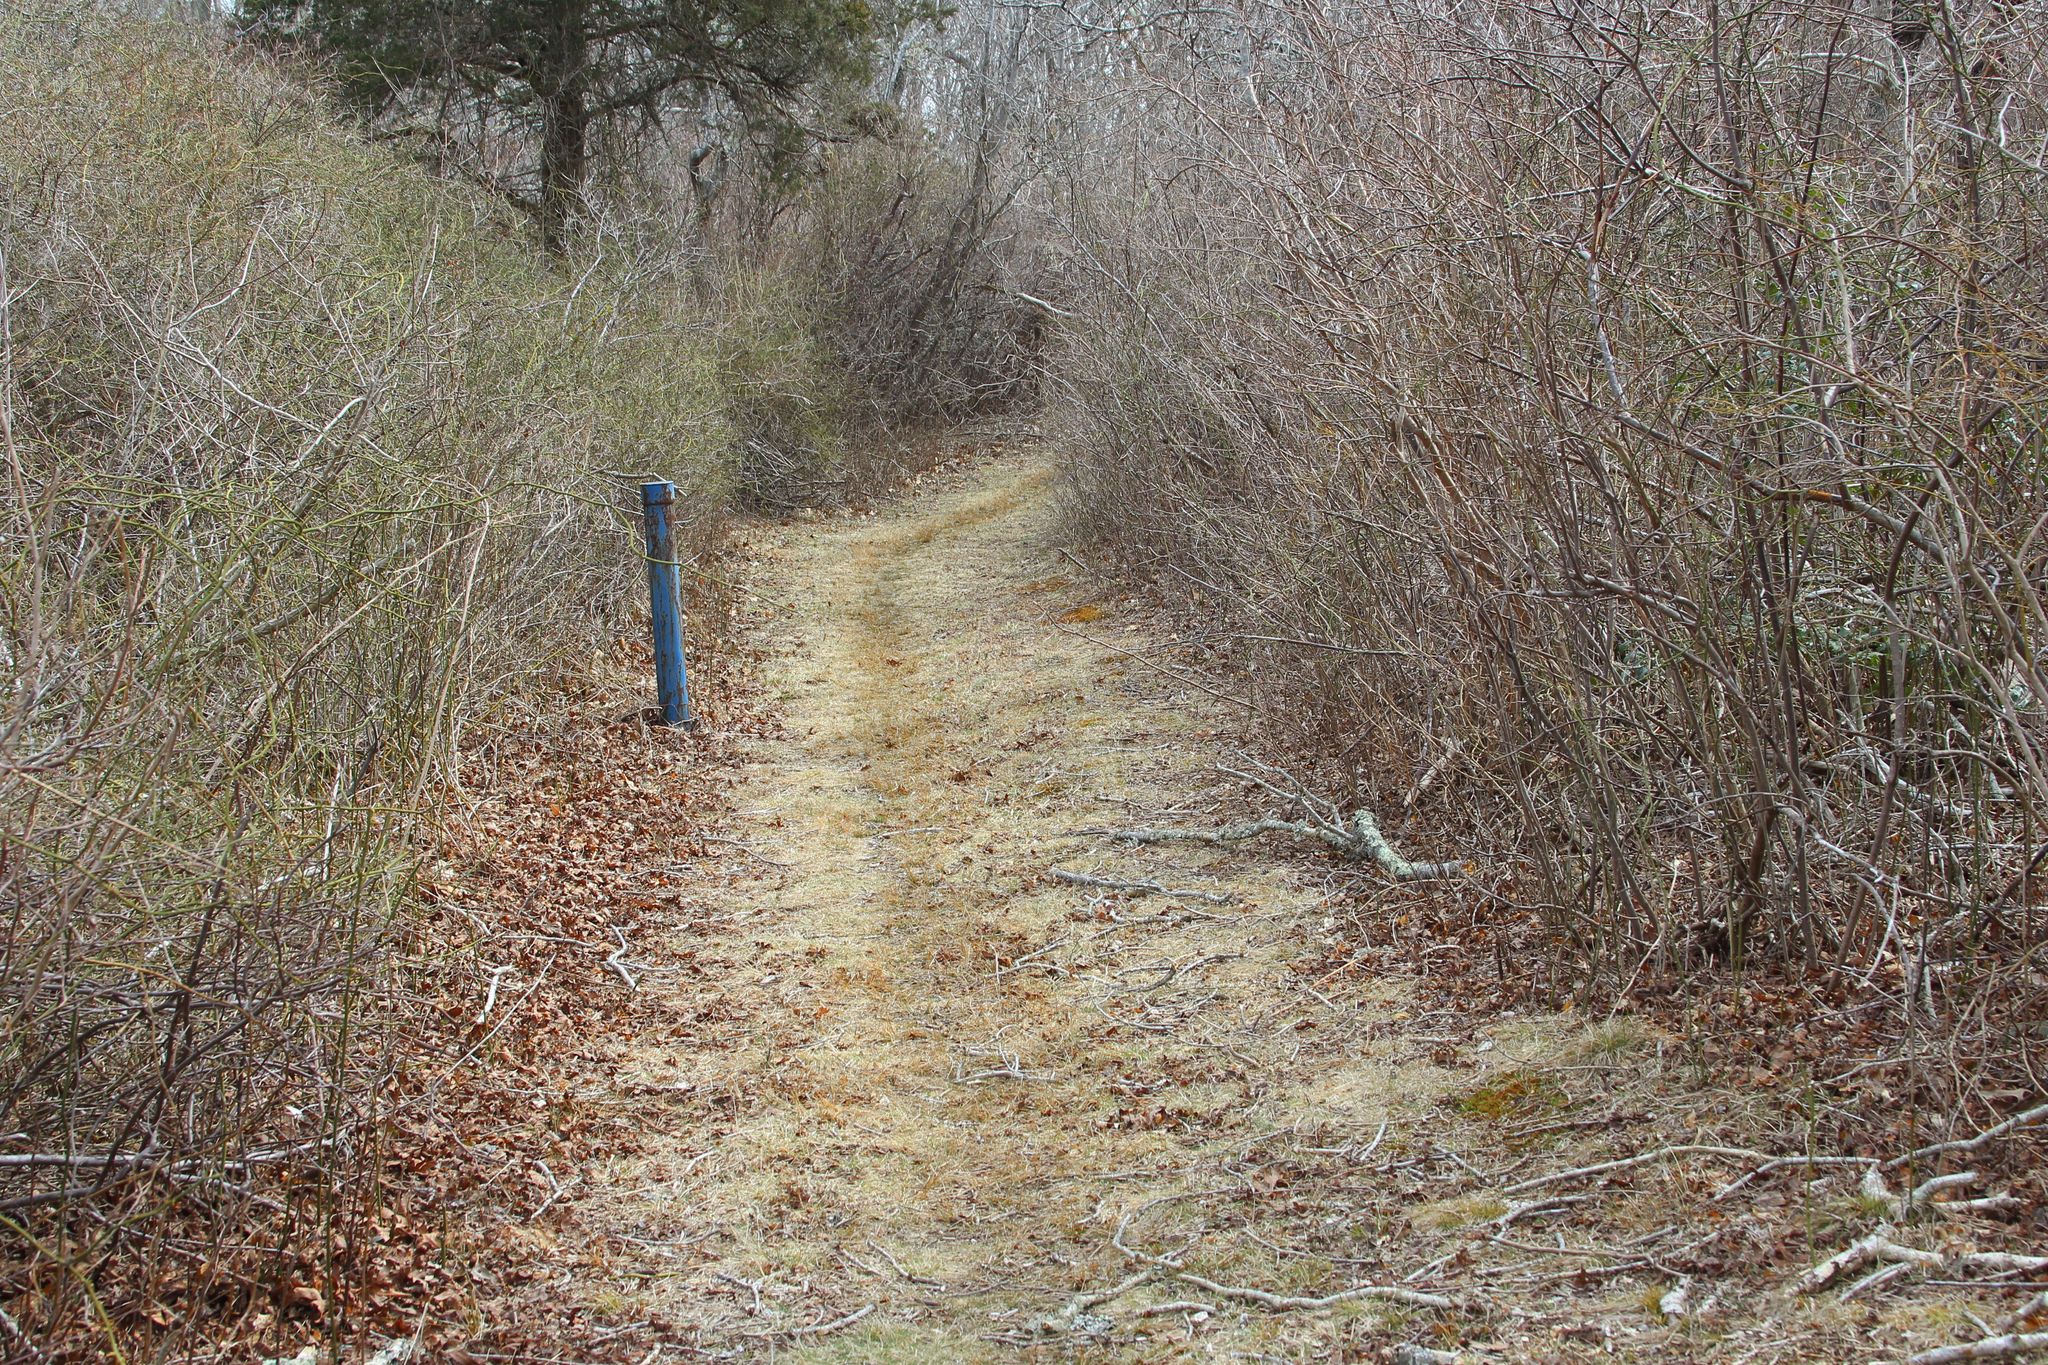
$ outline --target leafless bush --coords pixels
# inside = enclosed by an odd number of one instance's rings
[[[875,416],[888,425],[958,419],[1007,407],[1032,396],[1043,312],[1018,296],[1017,279],[1029,269],[1031,253],[1010,211],[1013,189],[999,182],[994,133],[964,151],[964,164],[946,149],[898,142],[852,148],[838,158],[807,195],[808,211],[795,239],[812,262],[827,334]]]
[[[1001,412],[1034,398],[1046,308],[1023,283],[1043,269],[1043,235],[1034,216],[1018,211],[1044,170],[1032,154],[1042,93],[1031,77],[1031,17],[996,4],[958,15],[941,30],[920,23],[907,29],[870,90],[841,93],[817,114],[821,125],[802,153],[742,137],[739,122],[713,105],[641,156],[638,193],[666,194],[674,217],[693,219],[710,301],[754,277],[774,281],[797,305],[775,316],[804,315],[839,389],[838,426],[861,430],[838,474],[857,483],[865,476],[851,465],[878,445],[871,437]]]
[[[1393,3],[1329,8],[1281,1],[1193,23],[1180,11],[1135,35],[1117,172],[1139,191],[1074,197],[1066,271],[1085,322],[1063,338],[1072,510],[1092,533],[1261,634],[1266,675],[1384,801],[1445,756],[1520,822],[1474,836],[1499,850],[1501,903],[1539,909],[1575,984],[1605,993],[1651,984],[1704,961],[1786,961],[1891,993],[1903,1014],[1962,1010],[1976,986],[2039,952],[2044,802],[2042,476],[2046,107],[2038,5],[1900,6],[1883,13],[1825,0],[1776,0],[1761,7]]]
[[[621,473],[671,474],[696,495],[691,554],[712,546],[736,440],[722,337],[691,318],[686,285],[667,261],[609,254],[561,273],[538,261],[495,207],[402,171],[341,127],[305,89],[183,28],[106,19],[69,8],[0,18],[0,61],[13,107],[0,126],[0,502],[0,669],[9,696],[0,729],[0,1282],[9,1330],[112,1347],[156,1333],[332,1311],[339,1260],[375,1209],[373,1170],[400,976],[392,950],[425,951],[407,914],[413,860],[463,730],[520,705],[520,683],[607,645],[641,593],[630,526],[618,513]]]

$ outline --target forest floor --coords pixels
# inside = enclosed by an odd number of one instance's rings
[[[1847,1268],[1821,1292],[1797,1292],[1798,1276],[1892,1217],[1858,1163],[1766,1165],[1766,1156],[1825,1156],[1810,1079],[1730,1070],[1664,1017],[1504,1009],[1415,970],[1417,926],[1471,892],[1454,882],[1398,886],[1308,848],[1119,843],[1122,828],[1213,825],[1261,810],[1263,797],[1230,773],[1243,721],[1218,684],[1157,663],[1163,632],[1060,549],[1050,467],[1024,443],[957,462],[877,513],[838,513],[754,531],[741,634],[756,646],[751,725],[727,725],[729,795],[673,841],[618,875],[640,899],[613,955],[584,964],[617,1007],[566,1009],[530,1067],[550,1151],[479,1244],[521,1248],[527,1268],[469,1282],[472,1323],[523,1302],[524,1331],[480,1334],[454,1359],[894,1361],[1445,1360],[1500,1360],[1874,1361],[1987,1334],[2023,1304],[2012,1289],[1956,1285],[1987,1270],[1952,1258],[1842,1293],[1888,1260]],[[1892,1238],[1932,1255],[2023,1244],[2012,1221],[1908,1214]],[[472,822],[559,836],[560,801]],[[628,818],[601,806],[579,818],[579,849]],[[659,774],[634,785],[635,811],[659,807]]]

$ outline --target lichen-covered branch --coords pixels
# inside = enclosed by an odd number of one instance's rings
[[[1409,882],[1465,876],[1470,873],[1470,864],[1463,860],[1419,862],[1406,858],[1383,835],[1372,813],[1361,807],[1344,816],[1334,804],[1315,797],[1289,774],[1258,764],[1289,785],[1283,787],[1267,776],[1225,768],[1225,772],[1248,780],[1299,805],[1308,818],[1297,820],[1268,816],[1226,825],[1216,829],[1144,828],[1099,831],[1115,839],[1140,844],[1183,842],[1225,846],[1272,834],[1287,834],[1320,841],[1344,856],[1376,864],[1396,881]]]
[[[1113,838],[1134,843],[1194,842],[1220,846],[1246,841],[1266,834],[1283,833],[1319,840],[1346,856],[1373,861],[1397,881],[1418,881],[1463,876],[1470,870],[1464,861],[1416,862],[1404,857],[1383,837],[1369,811],[1355,811],[1349,829],[1269,817],[1224,826],[1215,830],[1152,828],[1107,831]]]

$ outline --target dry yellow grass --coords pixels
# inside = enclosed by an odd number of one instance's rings
[[[772,601],[753,622],[781,731],[755,745],[739,792],[733,860],[702,875],[698,911],[667,949],[694,964],[666,1002],[678,1022],[620,1050],[620,1080],[693,1089],[658,1114],[643,1157],[601,1173],[576,1207],[611,1315],[749,1359],[910,1363],[1006,1359],[1369,1358],[1392,1342],[1504,1341],[1502,1359],[1568,1358],[1583,1318],[1613,1325],[1615,1354],[1633,1359],[1735,1359],[1773,1329],[1759,1296],[1710,1329],[1645,1313],[1625,1257],[1535,1245],[1566,1236],[1576,1248],[1655,1237],[1718,1184],[1712,1171],[1645,1168],[1637,1186],[1589,1197],[1579,1222],[1499,1225],[1518,1205],[1508,1181],[1641,1148],[1598,1115],[1655,1103],[1675,1131],[1720,1102],[1684,1096],[1649,1026],[1560,1014],[1471,1015],[1427,997],[1402,975],[1349,970],[1322,864],[1255,850],[1116,847],[1090,828],[1209,821],[1246,798],[1216,785],[1223,716],[1117,651],[1149,644],[1135,625],[1060,629],[1044,602],[1057,558],[1042,466],[1008,458],[974,468],[879,516],[834,516],[763,531],[754,572]],[[1517,1290],[1493,1291],[1492,1310],[1445,1315],[1376,1302],[1277,1312],[1166,1277],[1061,1318],[1075,1294],[1117,1285],[1134,1264],[1113,1242],[1120,1228],[1133,1252],[1171,1257],[1209,1281],[1312,1299],[1365,1282],[1486,1283],[1475,1256],[1510,1265]],[[1111,898],[1046,876],[1054,866],[1228,897]],[[1853,1336],[1849,1318],[1799,1309],[1800,1350]],[[1556,1285],[1590,1269],[1576,1304],[1556,1313]],[[1510,1322],[1497,1309],[1519,1295],[1533,1311]],[[1210,1310],[1143,1311],[1186,1299]]]
[[[1032,463],[991,465],[881,518],[833,517],[773,534],[761,550],[765,591],[793,607],[760,620],[768,694],[779,698],[784,737],[761,745],[738,799],[745,823],[732,834],[775,863],[738,885],[705,889],[744,925],[720,946],[734,953],[732,989],[757,1015],[736,1047],[684,1061],[659,1041],[621,1059],[627,1073],[661,1084],[679,1075],[747,1098],[728,1132],[692,1127],[661,1136],[648,1170],[608,1172],[615,1190],[584,1214],[647,1241],[650,1228],[701,1236],[704,1255],[683,1272],[636,1284],[635,1309],[700,1324],[709,1337],[804,1325],[876,1303],[870,1318],[801,1352],[818,1360],[971,1360],[1083,1289],[1113,1284],[1128,1268],[1108,1242],[1120,1215],[1154,1198],[1208,1188],[1219,1165],[1254,1132],[1320,1117],[1322,1080],[1287,1069],[1297,1034],[1269,1014],[1293,951],[1286,931],[1312,904],[1284,872],[1208,852],[1124,853],[1074,831],[1136,809],[1169,809],[1205,782],[1214,714],[1157,690],[1112,651],[1050,628],[1033,596],[1057,581],[1045,469]],[[1117,929],[1085,889],[1046,881],[1050,866],[1168,880],[1239,901],[1182,924]],[[1432,1098],[1409,1078],[1351,1098],[1372,1123]],[[1230,1268],[1292,1292],[1328,1292],[1328,1265]],[[1243,1343],[1326,1332],[1328,1323],[1251,1319],[1231,1334]],[[1203,1224],[1200,1208],[1164,1207],[1143,1225],[1146,1241]],[[1142,964],[1210,959],[1160,990]],[[1183,902],[1155,898],[1114,908],[1135,920]],[[767,1280],[759,1313],[740,1282]],[[1172,1295],[1147,1289],[1113,1310]]]

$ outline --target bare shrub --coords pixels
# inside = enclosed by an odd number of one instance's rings
[[[1017,282],[1032,263],[1011,209],[1015,191],[1000,183],[992,137],[960,152],[904,140],[866,144],[839,152],[806,194],[803,220],[793,242],[807,259],[823,316],[823,329],[875,417],[885,425],[956,420],[1003,409],[1032,397],[1042,312],[1017,296]]]
[[[1114,175],[1138,192],[1075,194],[1064,273],[1085,324],[1063,330],[1060,372],[1073,516],[1103,543],[1202,597],[1256,643],[1271,709],[1311,721],[1314,740],[1389,805],[1441,759],[1519,819],[1471,836],[1496,861],[1496,904],[1541,914],[1568,985],[1605,995],[1669,980],[1701,962],[1787,962],[1887,992],[1903,1018],[1954,1016],[2038,951],[2043,799],[2043,269],[2038,248],[2048,116],[2038,5],[1881,12],[1819,0],[1777,0],[1762,7],[1396,3],[1336,8],[1281,2],[1142,29]]]
[[[348,132],[300,85],[194,31],[55,8],[0,18],[0,60],[12,108],[0,125],[0,498],[0,667],[8,698],[0,738],[0,1281],[9,1330],[98,1351],[203,1324],[215,1342],[250,1324],[335,1317],[376,1203],[373,1173],[405,979],[398,950],[428,952],[409,915],[415,848],[465,730],[516,715],[527,680],[573,668],[610,642],[644,595],[620,475],[662,472],[689,490],[688,554],[714,550],[746,418],[744,349],[698,316],[677,263],[609,246],[561,271],[539,260],[501,209],[405,170]]]

